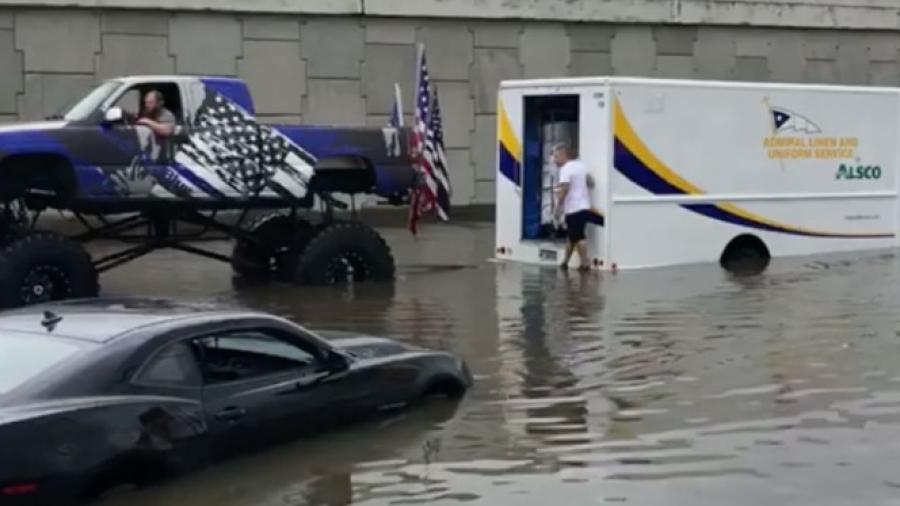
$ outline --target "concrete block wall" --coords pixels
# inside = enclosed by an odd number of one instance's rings
[[[7,7],[0,10],[0,121],[38,119],[50,115],[88,91],[98,80],[116,75],[146,73],[212,74],[243,77],[252,87],[261,118],[269,122],[383,125],[388,120],[395,81],[402,86],[407,118],[412,114],[416,42],[425,42],[432,79],[440,93],[456,205],[491,203],[494,193],[496,129],[496,92],[500,80],[524,77],[619,75],[767,81],[900,85],[900,29],[848,30],[817,27],[737,26],[715,22],[687,24],[649,18],[644,22],[574,22],[558,16],[554,20],[398,17],[273,13]]]

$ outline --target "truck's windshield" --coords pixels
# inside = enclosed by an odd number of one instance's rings
[[[114,91],[120,87],[122,83],[118,81],[106,81],[98,86],[87,95],[68,110],[62,117],[68,121],[83,121],[89,118],[98,108]]]

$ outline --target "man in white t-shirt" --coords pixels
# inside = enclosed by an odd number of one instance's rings
[[[567,229],[568,241],[564,260],[560,267],[567,270],[573,252],[577,249],[581,263],[579,269],[585,271],[590,269],[585,231],[587,223],[599,224],[600,216],[595,213],[591,204],[590,193],[594,186],[594,180],[583,163],[577,160],[577,155],[569,144],[559,144],[554,147],[553,154],[553,161],[559,168],[559,189],[557,211],[561,210],[564,215]]]

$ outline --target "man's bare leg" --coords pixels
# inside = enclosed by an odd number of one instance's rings
[[[577,249],[580,260],[579,270],[587,270],[591,269],[590,262],[588,255],[587,242],[586,240],[582,240],[577,243]]]
[[[570,261],[575,249],[575,245],[571,241],[567,241],[566,246],[564,258],[563,262],[560,264],[560,268],[564,270],[567,269]]]

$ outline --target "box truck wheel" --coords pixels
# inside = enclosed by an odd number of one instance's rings
[[[745,234],[736,237],[726,246],[720,258],[720,265],[729,272],[736,274],[750,275],[762,273],[768,266],[771,258],[769,250],[763,241],[755,235]]]

